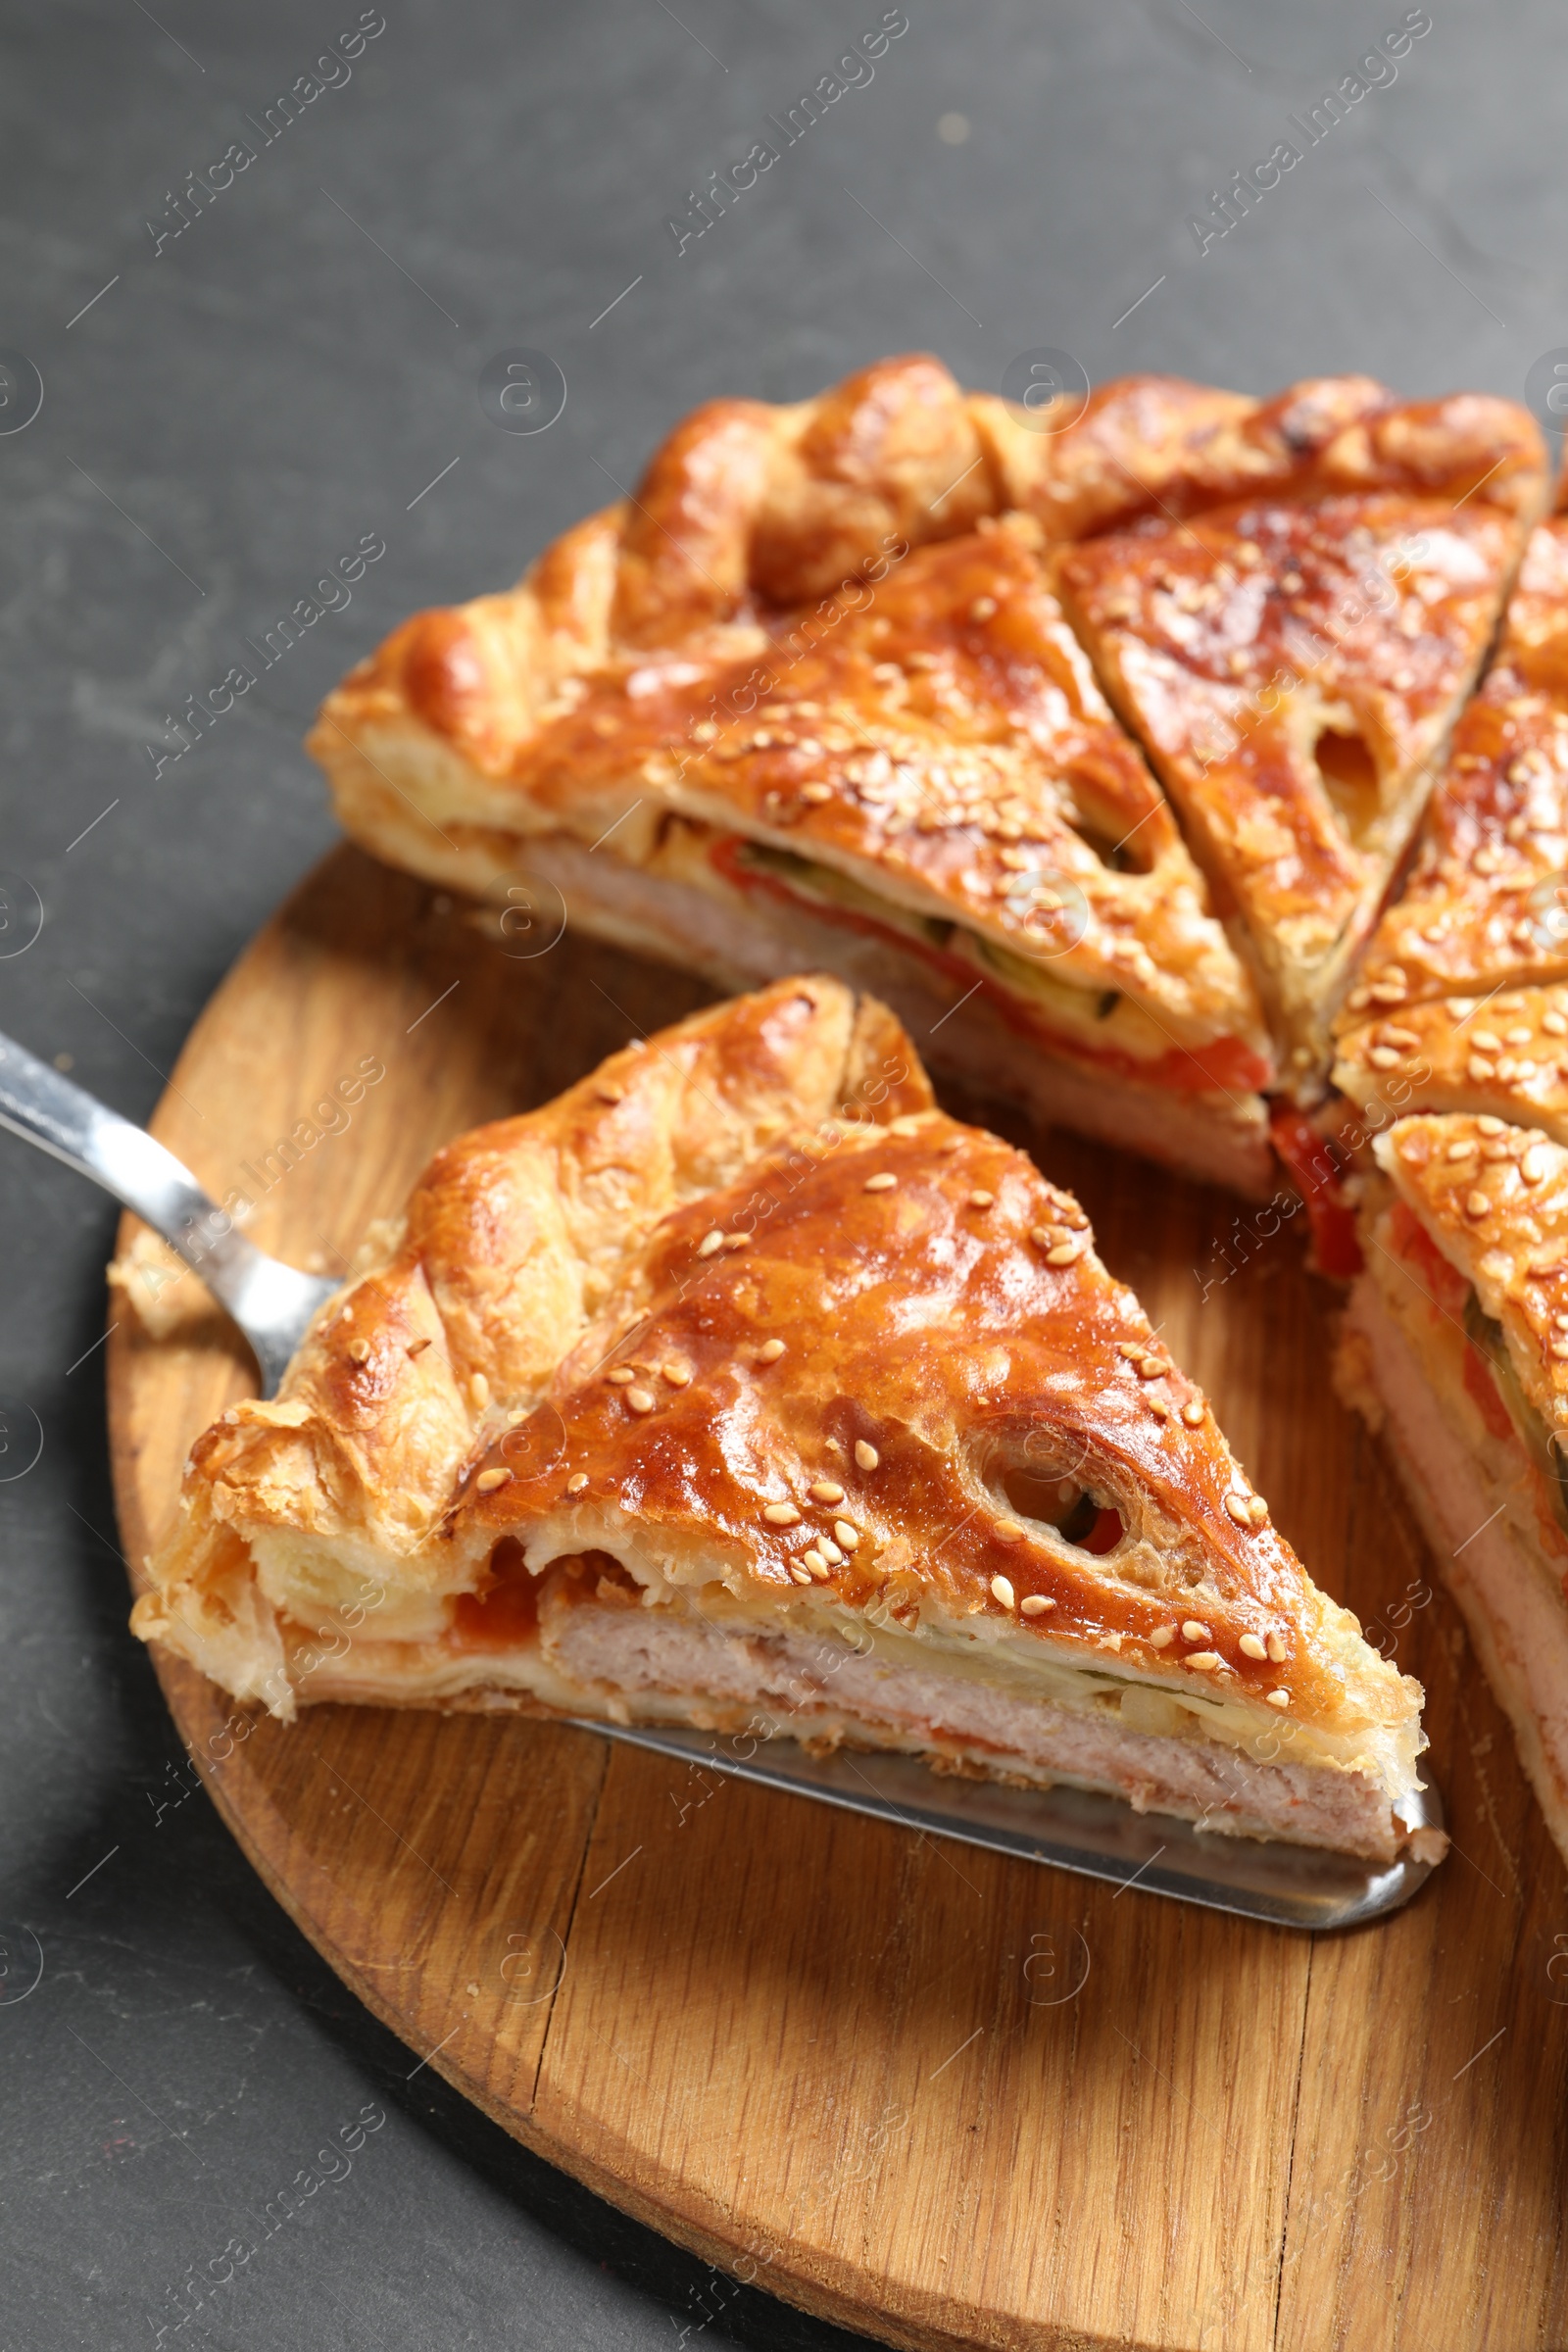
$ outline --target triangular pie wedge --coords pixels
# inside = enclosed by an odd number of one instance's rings
[[[480,1130],[446,1149],[313,1328],[274,1400],[236,1405],[194,1446],[177,1524],[132,1621],[233,1690],[289,1717],[308,1699],[530,1710],[906,1749],[949,1770],[1098,1788],[1228,1832],[1328,1846],[1375,1858],[1443,1849],[1418,1820],[1419,1688],[1366,1646],[1353,1618],[1315,1589],[1133,1296],[1100,1264],[1083,1211],[1012,1147],[935,1110],[912,1048],[886,1011],[831,979],[804,978],[707,1011],[620,1055],[545,1109]]]
[[[1446,772],[1429,808],[1408,885],[1380,920],[1339,1017],[1335,1082],[1343,1092],[1365,1103],[1376,1073],[1396,1067],[1388,1054],[1410,1036],[1409,1059],[1430,1064],[1432,1074],[1402,1099],[1413,1107],[1473,1110],[1549,1127],[1562,1121],[1560,1017],[1568,972],[1568,516],[1559,514],[1534,529],[1507,611],[1495,660],[1455,729]]]
[[[1362,1207],[1366,1269],[1351,1290],[1340,1361],[1341,1388],[1384,1433],[1442,1573],[1460,1603],[1483,1668],[1513,1728],[1521,1759],[1558,1847],[1568,1860],[1568,1150],[1535,1132],[1486,1116],[1421,1114],[1398,1121],[1375,1146],[1384,1175]]]
[[[1508,403],[1471,398],[1403,406],[1390,403],[1327,445],[1304,477],[1184,519],[1157,517],[1063,552],[1054,570],[1058,594],[1117,710],[1144,743],[1256,975],[1292,1094],[1308,1102],[1325,1089],[1331,1017],[1424,808],[1453,724],[1475,678],[1545,491],[1543,450],[1530,418]]]

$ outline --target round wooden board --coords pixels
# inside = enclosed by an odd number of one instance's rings
[[[1516,1766],[1509,1737],[1375,1448],[1329,1392],[1331,1291],[1304,1274],[1298,1229],[1059,1135],[1018,1133],[1052,1174],[1078,1189],[1111,1267],[1135,1285],[1313,1570],[1428,1687],[1428,1720],[1456,1850],[1413,1906],[1368,1931],[1317,1941],[899,1831],[533,1721],[331,1708],[251,1728],[193,1671],[160,1658],[169,1704],[216,1803],[269,1886],[362,1999],[457,2086],[529,2146],[721,2268],[896,2345],[1114,2346],[1513,2352],[1567,2342],[1568,1913],[1563,1871]],[[325,859],[242,957],[198,1022],[153,1124],[217,1196],[260,1192],[256,1238],[294,1262],[338,1268],[368,1218],[395,1207],[434,1147],[473,1122],[546,1100],[610,1051],[704,1001],[696,982],[570,937],[531,962],[505,955],[462,906],[345,848]],[[191,1437],[255,1382],[241,1345],[210,1312],[155,1344],[119,1302],[108,1355],[115,1471],[126,1554],[139,1562],[169,1522]],[[366,1055],[386,1065],[347,1127],[283,1162],[267,1156]]]

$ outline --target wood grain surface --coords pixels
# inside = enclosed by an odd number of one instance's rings
[[[1313,1572],[1427,1688],[1432,1752],[1456,1845],[1410,1908],[1362,1932],[1318,1941],[909,1834],[537,1722],[313,1708],[290,1730],[241,1714],[189,1668],[159,1660],[170,1707],[218,1807],[270,1887],[356,1992],[419,2054],[521,2140],[724,2271],[899,2346],[1121,2346],[1296,2352],[1547,2352],[1568,2342],[1568,1888],[1461,1629],[1374,1446],[1328,1388],[1332,1292],[1304,1272],[1298,1221],[1256,1213],[1073,1139],[1003,1126],[1084,1200],[1108,1265],[1135,1285]],[[527,959],[466,907],[345,848],[326,859],[247,952],[195,1026],[154,1126],[220,1198],[368,1054],[386,1067],[351,1117],[265,1189],[252,1232],[298,1263],[339,1268],[368,1217],[394,1208],[435,1146],[475,1121],[546,1100],[610,1051],[704,1001],[696,982],[571,937]],[[118,1299],[108,1357],[117,1492],[127,1557],[139,1562],[169,1521],[191,1437],[255,1382],[245,1350],[199,1296],[173,1334],[154,1343]]]

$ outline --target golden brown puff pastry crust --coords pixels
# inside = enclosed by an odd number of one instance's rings
[[[1100,1265],[1083,1211],[1013,1149],[936,1113],[908,1042],[884,1011],[833,982],[804,978],[706,1012],[621,1055],[545,1109],[474,1132],[436,1157],[400,1219],[376,1230],[350,1284],[320,1313],[274,1400],[235,1406],[192,1448],[178,1524],[132,1620],[236,1690],[292,1710],[298,1640],[356,1571],[377,1575],[438,1644],[459,1601],[471,1613],[447,1695],[509,1542],[538,1570],[562,1554],[652,1559],[666,1581],[724,1585],[760,1625],[777,1625],[807,1585],[849,1608],[991,1622],[999,1639],[1047,1645],[1070,1665],[1102,1653],[1199,1704],[1251,1702],[1358,1753],[1396,1740],[1413,1759],[1419,1690],[1362,1643],[1354,1620],[1316,1591],[1134,1298]],[[1089,1498],[1102,1552],[1067,1536],[1049,1517],[1063,1481]]]
[[[1409,883],[1377,926],[1336,1025],[1340,1034],[1434,996],[1484,996],[1495,989],[1568,978],[1568,517],[1560,514],[1537,526],[1529,539],[1493,665],[1455,728],[1448,761],[1428,809]]]
[[[1106,384],[1054,432],[994,397],[964,393],[933,359],[887,359],[797,407],[720,400],[687,417],[655,457],[635,498],[587,520],[550,547],[515,591],[412,619],[327,700],[312,739],[351,831],[400,861],[480,885],[505,873],[526,836],[565,826],[610,858],[646,859],[658,821],[674,810],[823,858],[893,901],[1005,941],[1019,911],[1018,864],[1054,896],[1087,913],[1082,940],[1047,942],[1054,978],[1128,994],[1168,1031],[1175,1050],[1237,1040],[1226,1086],[1266,1083],[1255,999],[1139,760],[1108,720],[1041,576],[1039,545],[1192,513],[1243,496],[1403,495],[1468,505],[1482,518],[1534,513],[1541,487],[1540,438],[1524,413],[1485,398],[1404,404],[1363,377],[1304,382],[1265,403],[1162,377]]]
[[[201,1619],[206,1586],[230,1560],[221,1532],[273,1528],[365,1544],[373,1556],[408,1559],[418,1553],[450,1503],[453,1479],[492,1413],[532,1403],[664,1215],[729,1182],[777,1138],[829,1121],[887,1118],[929,1104],[931,1091],[906,1037],[882,1007],[832,981],[808,976],[692,1016],[648,1045],[633,1045],[543,1109],[472,1131],[437,1155],[399,1218],[371,1229],[349,1282],[313,1325],[275,1399],[243,1402],[208,1430],[193,1448],[177,1533],[155,1570],[156,1589],[137,1605],[139,1631],[172,1633],[171,1618]]]
[[[1352,1028],[1340,1040],[1333,1075],[1338,1091],[1362,1106],[1489,1114],[1516,1124],[1539,1126],[1568,1143],[1568,985],[1506,989],[1479,997],[1427,998]]]
[[[1258,495],[1175,525],[1148,524],[1063,552],[1055,567],[1058,589],[1120,712],[1142,737],[1253,961],[1298,1087],[1320,1086],[1328,1017],[1350,957],[1372,920],[1425,800],[1429,774],[1487,646],[1522,542],[1518,517],[1474,494],[1464,507],[1403,488]]]
[[[1568,1424],[1568,1150],[1538,1133],[1484,1116],[1420,1114],[1399,1121],[1376,1144],[1377,1158],[1398,1193],[1452,1265],[1472,1283],[1486,1314],[1500,1324],[1525,1396],[1549,1432]]]

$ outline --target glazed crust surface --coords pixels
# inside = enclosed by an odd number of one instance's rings
[[[1009,1621],[1027,1596],[1046,1598],[1050,1611],[1022,1621],[1058,1649],[1113,1653],[1158,1674],[1199,1650],[1204,1690],[1289,1690],[1293,1713],[1326,1723],[1403,1695],[1330,1604],[1323,1604],[1232,1455],[1200,1396],[1161,1348],[1134,1296],[1103,1270],[1078,1205],[1000,1140],[931,1112],[848,1136],[835,1148],[768,1156],[736,1187],[667,1220],[627,1286],[568,1359],[534,1416],[473,1462],[451,1526],[461,1548],[514,1534],[537,1552],[614,1547],[627,1522],[672,1567],[731,1562],[762,1615],[790,1601],[797,1567],[823,1544],[843,1553],[821,1581],[852,1609],[884,1599],[948,1620],[981,1612]],[[1067,1540],[1011,1496],[1020,1475],[1029,1499],[1065,1481],[1116,1514],[1122,1532],[1102,1557]],[[1288,1656],[1253,1660],[1238,1644],[1274,1634]]]
[[[1480,996],[1496,989],[1568,977],[1568,517],[1560,514],[1532,531],[1492,668],[1458,722],[1446,771],[1428,809],[1418,854],[1406,889],[1378,925],[1338,1023],[1342,1036],[1384,1011],[1439,996]]]
[[[1379,1019],[1363,1019],[1340,1039],[1333,1076],[1339,1091],[1361,1105],[1489,1114],[1513,1124],[1538,1126],[1568,1143],[1568,985],[1528,987],[1405,1003]]]
[[[1250,1058],[1227,1080],[1251,1088],[1271,1076],[1255,993],[1141,756],[1112,720],[1048,584],[1051,548],[1267,498],[1333,586],[1347,567],[1347,526],[1324,536],[1323,514],[1356,515],[1359,534],[1441,514],[1465,563],[1499,575],[1542,492],[1540,438],[1521,410],[1480,397],[1404,404],[1363,377],[1308,381],[1265,403],[1162,377],[1126,378],[1092,395],[1084,412],[1037,417],[958,387],[933,359],[888,359],[797,407],[721,400],[694,413],[657,453],[634,499],[588,519],[550,548],[515,591],[413,618],[328,699],[312,738],[350,828],[402,861],[419,858],[406,815],[390,824],[388,792],[403,795],[434,836],[485,827],[497,877],[528,834],[565,827],[634,864],[654,855],[661,822],[677,813],[840,869],[911,912],[960,923],[1081,988],[1123,991],[1169,1029],[1174,1044],[1236,1039]],[[1456,579],[1420,642],[1400,640],[1412,687],[1368,669],[1363,700],[1398,757],[1432,735],[1432,697],[1459,690],[1486,634],[1485,590]],[[1287,807],[1298,871],[1279,921],[1338,939],[1364,877],[1322,824]],[[1269,784],[1239,778],[1235,792],[1268,800]]]
[[[249,1400],[209,1430],[191,1452],[197,1518],[334,1536],[355,1532],[391,1556],[416,1552],[448,1509],[455,1474],[494,1413],[536,1398],[666,1214],[729,1182],[779,1137],[838,1119],[881,1119],[930,1103],[930,1089],[907,1038],[881,1006],[835,982],[808,976],[693,1015],[650,1044],[627,1049],[543,1109],[470,1131],[435,1156],[399,1218],[371,1229],[350,1281],[310,1330],[274,1400]]]
[[[633,1547],[676,1583],[725,1585],[732,1605],[765,1628],[802,1597],[952,1625],[977,1620],[999,1641],[1046,1643],[1060,1660],[1119,1661],[1203,1699],[1285,1697],[1289,1718],[1337,1737],[1413,1724],[1420,1693],[1362,1643],[1354,1620],[1316,1591],[1135,1299],[1097,1260],[1084,1212],[1011,1147],[937,1113],[908,1040],[880,1006],[835,982],[807,977],[708,1011],[618,1056],[547,1108],[465,1136],[434,1160],[400,1219],[373,1232],[351,1283],[319,1315],[275,1399],[236,1405],[192,1449],[178,1527],[136,1612],[136,1630],[197,1655],[255,1608],[255,1562],[281,1537],[373,1567],[402,1603],[484,1612],[512,1538],[532,1564]],[[1062,1501],[1085,1496],[1101,1550],[1062,1532]],[[310,1574],[298,1565],[275,1604],[309,1625]]]
[[[1518,549],[1516,519],[1474,499],[1459,511],[1404,489],[1250,500],[1176,526],[1103,536],[1060,556],[1055,577],[1121,712],[1143,737],[1190,826],[1205,865],[1241,919],[1267,988],[1287,1028],[1302,1032],[1372,915],[1426,795],[1423,769],[1440,748],[1484,654]]]
[[[855,580],[802,613],[786,611],[710,632],[707,641],[614,658],[508,751],[505,766],[445,797],[440,763],[418,734],[419,641],[384,649],[372,676],[348,681],[328,703],[312,739],[351,814],[375,810],[374,775],[423,769],[419,800],[439,824],[478,821],[510,833],[524,855],[528,836],[566,830],[623,863],[650,865],[672,817],[706,824],[726,849],[737,835],[855,877],[884,901],[937,923],[958,922],[1071,985],[1131,994],[1168,1027],[1173,1044],[1235,1037],[1250,1052],[1252,1085],[1269,1075],[1268,1051],[1253,987],[1209,908],[1207,892],[1143,757],[1115,723],[1042,574],[1038,525],[1016,515],[999,525],[888,558],[876,585]],[[348,754],[354,744],[373,762],[368,794]],[[389,839],[371,812],[372,848]]]

